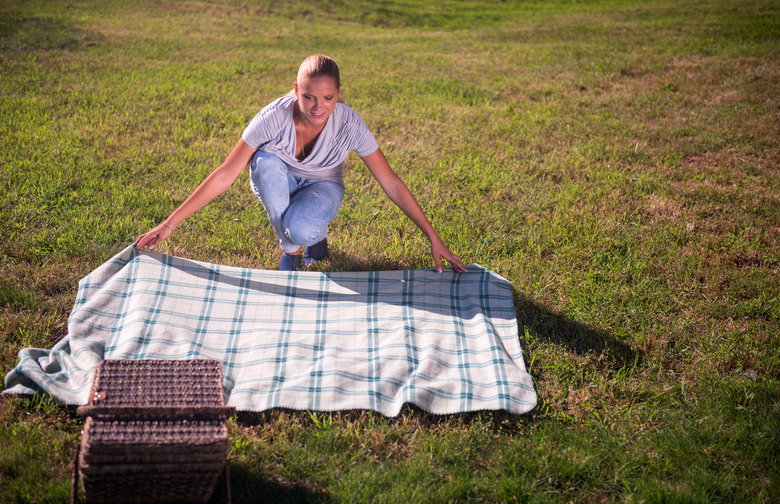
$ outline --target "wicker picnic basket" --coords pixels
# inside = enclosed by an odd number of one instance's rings
[[[215,360],[105,360],[96,368],[88,405],[78,408],[78,413],[86,418],[74,472],[73,500],[76,501],[80,477],[87,502],[205,502],[210,498],[220,474],[227,471],[227,418],[235,413],[235,409],[225,407],[220,363]]]

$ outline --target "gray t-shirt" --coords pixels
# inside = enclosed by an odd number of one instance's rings
[[[275,154],[288,165],[293,175],[303,178],[331,180],[343,185],[344,160],[353,149],[359,156],[364,157],[376,151],[379,147],[373,135],[357,113],[348,106],[338,102],[319,136],[311,153],[302,162],[295,158],[297,137],[293,120],[293,107],[297,100],[296,96],[285,96],[276,100],[261,110],[252,120],[242,134],[242,138],[249,146],[267,152]]]

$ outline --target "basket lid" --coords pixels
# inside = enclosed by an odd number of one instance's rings
[[[218,408],[224,407],[224,392],[222,381],[221,365],[218,361],[206,359],[182,360],[152,360],[148,359],[136,360],[117,359],[103,361],[97,366],[94,376],[88,405],[93,407],[140,408],[152,407],[159,408],[201,408],[205,407]]]

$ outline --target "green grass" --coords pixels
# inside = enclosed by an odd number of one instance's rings
[[[309,53],[327,53],[340,62],[346,100],[369,125],[392,164],[416,196],[443,238],[466,261],[487,266],[513,282],[521,343],[541,401],[533,412],[520,418],[493,411],[436,418],[410,406],[394,419],[363,411],[323,414],[283,411],[239,415],[230,425],[233,501],[392,502],[776,502],[780,497],[780,243],[780,8],[770,0],[530,1],[492,1],[152,2],[38,2],[6,0],[0,7],[0,357],[3,374],[13,367],[21,347],[50,347],[63,336],[79,279],[163,219],[223,160],[257,110],[290,88],[300,61]],[[83,420],[43,399],[2,396],[0,400],[0,502],[67,502],[69,466]],[[329,233],[333,256],[324,270],[431,268],[426,240],[385,196],[355,156],[348,159],[345,202]],[[245,179],[183,225],[160,250],[195,259],[256,268],[276,268],[279,253],[267,219]]]

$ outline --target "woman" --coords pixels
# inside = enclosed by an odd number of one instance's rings
[[[466,272],[460,259],[446,247],[403,182],[392,170],[370,131],[355,111],[341,102],[339,69],[334,60],[324,55],[314,55],[305,59],[299,69],[293,92],[273,102],[258,113],[222,165],[213,171],[179,207],[161,224],[138,238],[136,248],[153,248],[169,237],[180,223],[210,202],[229,187],[249,163],[251,188],[265,207],[282,249],[279,269],[285,271],[295,270],[327,257],[327,227],[337,214],[344,192],[343,180],[344,160],[351,151],[356,151],[388,196],[428,237],[437,270],[442,272],[441,259],[448,261],[457,272]],[[302,262],[300,246],[307,248]]]

